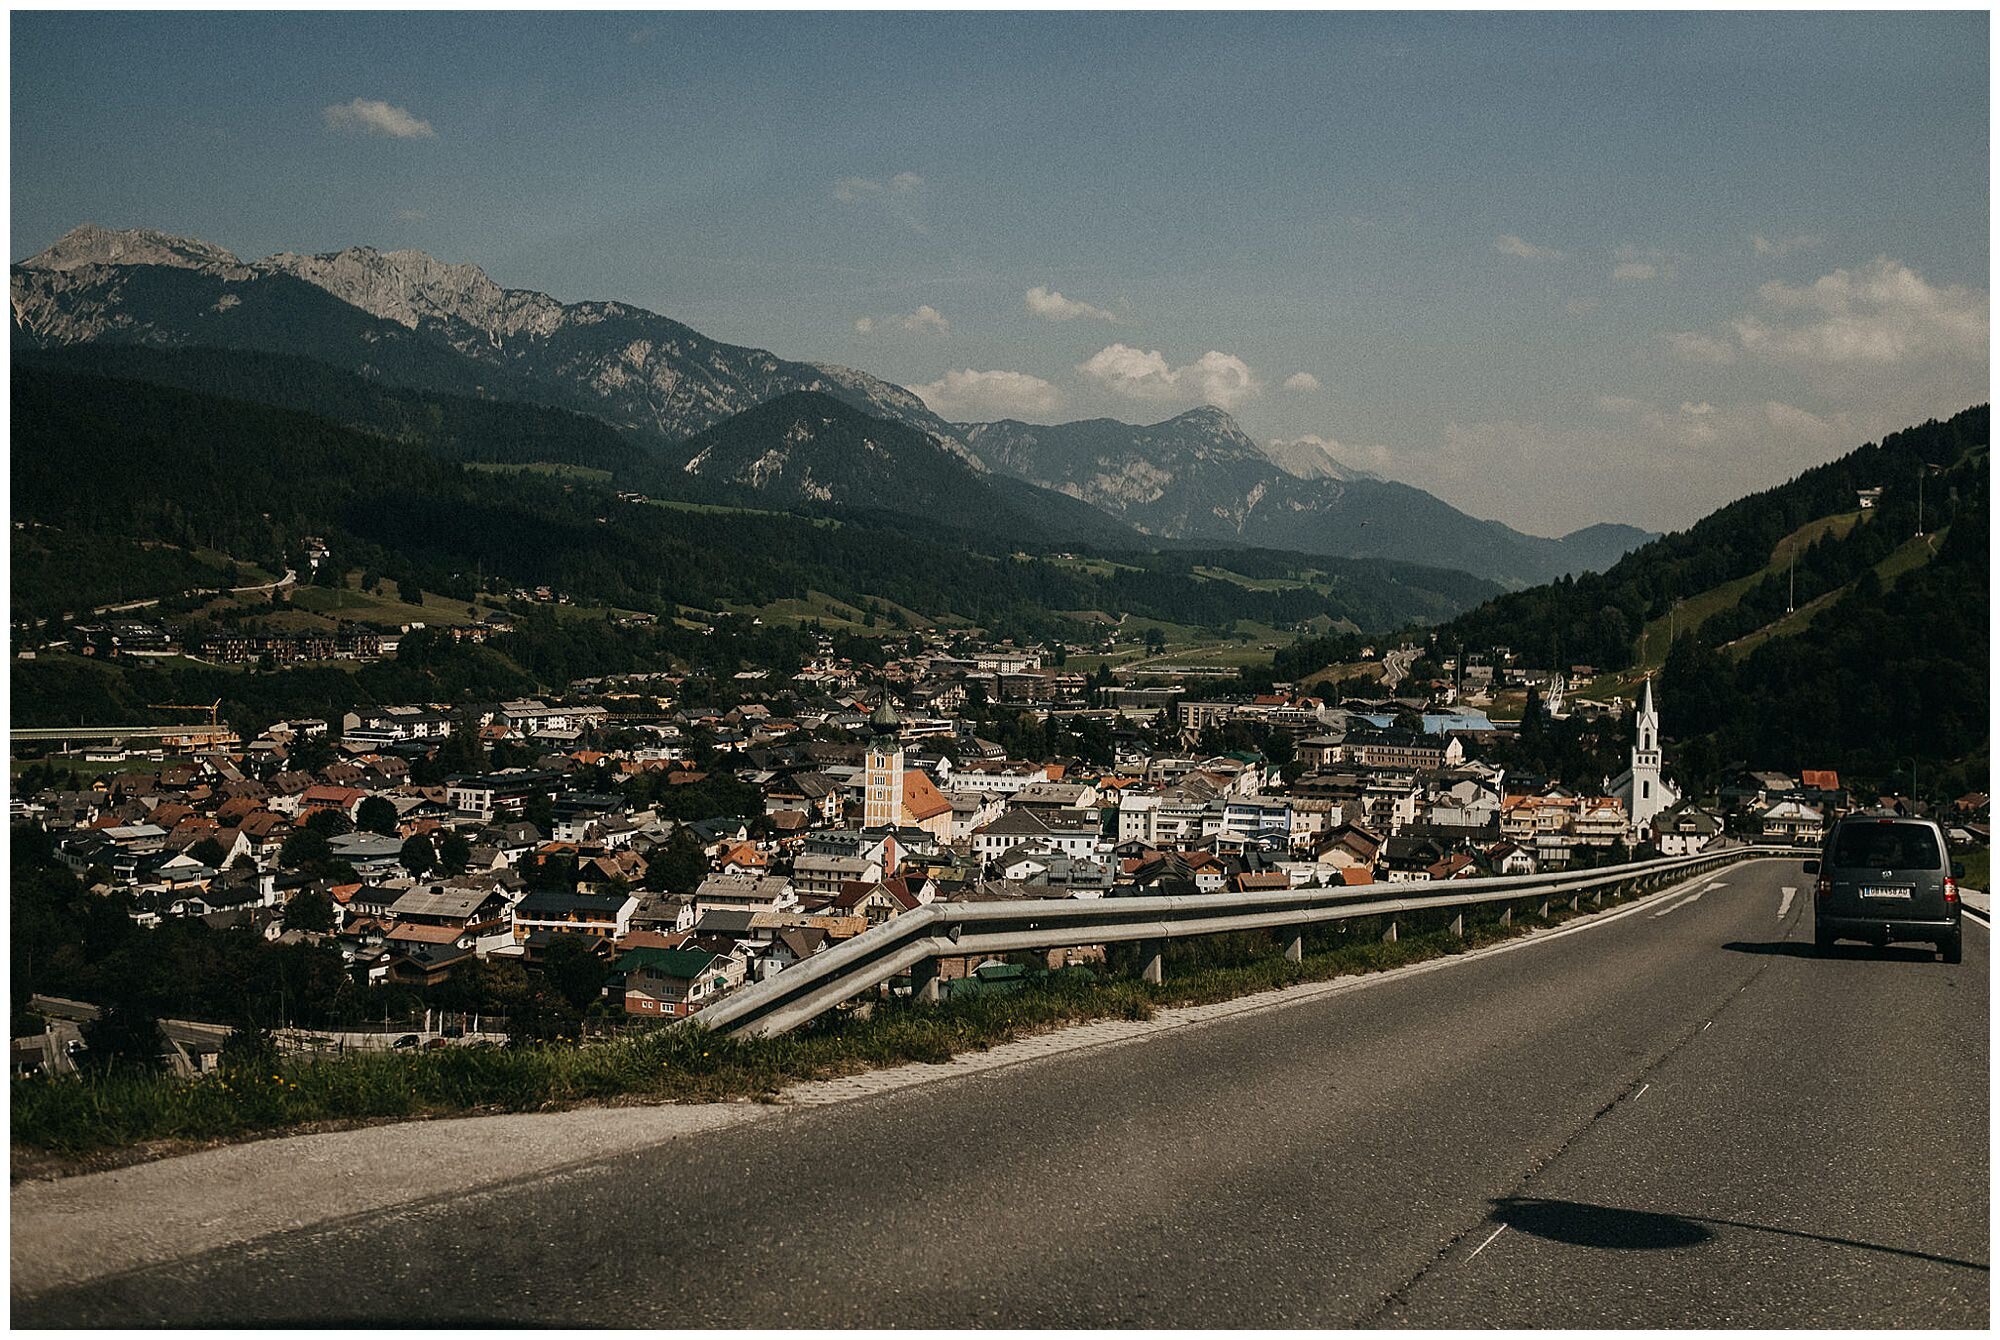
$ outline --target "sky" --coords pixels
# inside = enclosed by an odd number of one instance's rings
[[[1220,404],[1260,443],[1313,438],[1349,464],[1431,490],[1465,511],[1549,536],[1603,520],[1669,530],[1891,431],[1988,399],[1988,18],[1985,13],[1711,14],[103,14],[12,14],[11,243],[19,260],[83,221],[196,236],[248,257],[367,244],[478,264],[504,286],[639,304],[726,341],[864,369],[915,390],[948,419],[1158,421],[1199,403]]]

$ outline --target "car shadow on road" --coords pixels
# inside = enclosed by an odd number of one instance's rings
[[[1840,944],[1823,949],[1810,942],[1789,941],[1767,942],[1751,942],[1731,941],[1724,944],[1723,949],[1739,953],[1807,959],[1838,959],[1907,962],[1934,962],[1937,954],[1931,949],[1912,946],[1877,947],[1859,944]]]
[[[1697,1246],[1716,1237],[1716,1228],[1737,1229],[1919,1259],[1986,1273],[1989,1265],[1915,1250],[1740,1221],[1634,1210],[1567,1200],[1509,1197],[1493,1201],[1493,1219],[1505,1226],[1533,1236],[1577,1246],[1613,1250],[1654,1250]]]

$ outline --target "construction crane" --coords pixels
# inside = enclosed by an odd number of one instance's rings
[[[205,705],[165,704],[148,704],[150,710],[175,710],[208,713],[211,728],[219,727],[219,709],[222,699],[218,698],[213,704]]]

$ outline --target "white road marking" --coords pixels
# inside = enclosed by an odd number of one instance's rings
[[[1712,885],[1697,891],[1691,895],[1652,914],[1656,918],[1663,916],[1679,908],[1697,901],[1711,888],[1717,886]]]
[[[1797,888],[1790,886],[1785,886],[1782,890],[1780,907],[1778,911],[1778,917],[1781,921],[1785,916],[1797,893]]]
[[[1503,1224],[1467,1257],[1468,1262],[1482,1252],[1504,1233],[1507,1226]]]
[[[1705,1031],[1712,1026],[1712,1019],[1704,1022],[1701,1031]]]
[[[1640,1087],[1632,1096],[1635,1101],[1645,1093],[1650,1087],[1650,1083],[1643,1083]]]

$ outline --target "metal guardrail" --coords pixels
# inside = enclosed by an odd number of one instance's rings
[[[694,1015],[691,1021],[726,1036],[774,1036],[789,1031],[907,971],[942,957],[976,956],[1091,944],[1159,940],[1258,929],[1283,930],[1363,917],[1391,917],[1386,939],[1397,935],[1396,916],[1420,912],[1459,911],[1454,927],[1461,930],[1464,909],[1488,905],[1584,898],[1648,891],[1746,859],[1774,855],[1808,856],[1803,849],[1768,846],[1733,846],[1690,855],[1548,876],[1533,875],[1397,885],[1314,887],[1280,891],[1161,897],[1066,898],[1001,902],[935,903],[902,915],[741,990]],[[1158,980],[1158,955],[1147,968],[1148,979]],[[1384,897],[1385,887],[1408,891]]]

